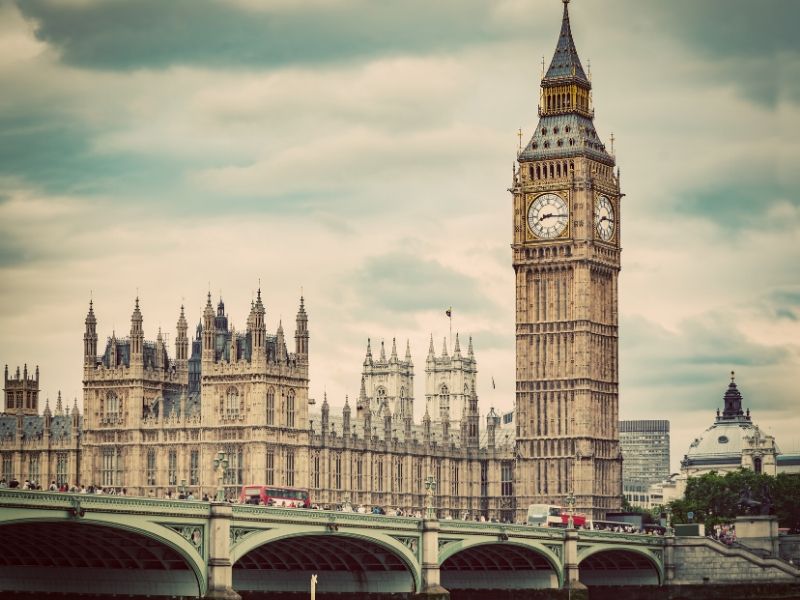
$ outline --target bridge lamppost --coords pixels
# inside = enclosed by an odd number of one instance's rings
[[[425,519],[436,519],[433,503],[434,495],[436,490],[437,484],[436,480],[431,476],[429,475],[425,481],[426,495],[426,506]]]
[[[227,471],[229,463],[228,459],[224,451],[219,451],[217,456],[213,462],[215,470],[217,474],[217,479],[218,483],[216,495],[216,501],[221,502],[225,501],[225,494],[223,484],[225,472]]]
[[[568,529],[574,529],[574,507],[576,503],[576,498],[571,490],[569,494],[565,500],[566,505],[567,503],[569,516],[568,519]]]
[[[666,522],[665,535],[673,535],[673,531],[671,525],[672,506],[667,505],[664,510],[666,517]]]

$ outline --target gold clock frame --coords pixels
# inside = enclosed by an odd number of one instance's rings
[[[569,191],[540,191],[540,192],[525,194],[525,210],[523,215],[525,230],[525,242],[545,243],[563,240],[571,238],[572,211],[571,194]],[[555,195],[560,197],[565,202],[567,209],[567,222],[565,228],[558,236],[551,238],[540,238],[531,229],[528,217],[531,205],[540,197],[546,195]]]

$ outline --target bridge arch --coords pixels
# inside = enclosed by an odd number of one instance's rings
[[[316,573],[320,575],[318,591],[323,592],[415,592],[421,588],[421,569],[417,553],[421,550],[418,541],[409,547],[394,537],[371,530],[350,529],[332,532],[323,526],[307,527],[297,525],[276,530],[257,531],[246,534],[230,549],[233,566],[233,588],[239,591],[307,591],[310,574]],[[265,578],[262,573],[266,571],[281,571],[281,578]]]
[[[13,582],[16,591],[106,594],[116,594],[121,588],[134,595],[176,595],[203,596],[207,591],[206,568],[203,559],[185,538],[175,531],[153,522],[144,522],[131,525],[90,518],[27,518],[4,520],[0,525],[0,579]]]
[[[621,585],[661,585],[664,579],[663,564],[649,549],[632,546],[622,546],[614,544],[599,544],[579,550],[578,557],[578,567],[580,581],[589,587],[596,586]]]
[[[559,559],[553,552],[540,545],[523,540],[489,541],[479,540],[447,543],[439,552],[440,576],[442,586],[449,590],[458,589],[499,589],[560,588],[563,583],[563,573]],[[503,574],[502,580],[497,577],[498,572]]]

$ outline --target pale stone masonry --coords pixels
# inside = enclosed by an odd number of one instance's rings
[[[471,339],[463,357],[457,335],[452,354],[428,355],[425,372],[438,418],[434,421],[427,412],[421,424],[413,422],[413,366],[408,343],[404,360],[399,360],[394,342],[388,359],[383,348],[375,360],[368,349],[363,368],[358,414],[352,415],[348,400],[340,415],[331,416],[326,397],[317,416],[309,413],[308,383],[309,341],[308,315],[302,298],[296,317],[294,353],[288,350],[282,323],[274,333],[267,332],[264,306],[259,289],[242,332],[234,329],[221,299],[215,309],[209,297],[192,341],[183,307],[177,320],[174,359],[170,357],[160,329],[154,341],[145,339],[144,317],[138,297],[134,303],[129,336],[119,339],[113,331],[98,354],[98,321],[91,301],[84,325],[84,414],[65,414],[59,397],[55,415],[38,416],[38,376],[6,377],[6,412],[0,419],[0,425],[9,431],[2,439],[0,449],[8,477],[122,489],[129,494],[162,497],[186,487],[198,497],[205,493],[212,497],[218,482],[212,459],[223,450],[229,461],[223,482],[227,496],[236,497],[242,484],[260,484],[309,488],[314,502],[329,504],[344,502],[416,511],[424,508],[424,479],[432,475],[437,482],[436,504],[442,514],[482,516],[513,521],[514,445],[495,443],[500,420],[491,410],[481,436],[475,381],[477,364]],[[453,390],[453,402],[444,399],[446,388]]]
[[[583,69],[572,38],[567,6],[565,1],[561,34],[549,68],[542,78],[538,125],[529,143],[520,150],[512,183],[513,264],[516,276],[516,407],[518,466],[516,473],[519,513],[530,503],[560,504],[570,491],[577,497],[577,509],[599,518],[607,511],[619,509],[621,502],[621,459],[618,424],[618,279],[621,249],[621,194],[619,175],[612,152],[607,151],[594,126],[590,81]]]
[[[516,393],[513,425],[497,436],[502,420],[491,408],[481,433],[476,382],[477,364],[471,342],[464,353],[457,335],[450,354],[445,343],[437,354],[432,339],[425,365],[425,415],[420,426],[413,421],[413,365],[408,344],[402,360],[393,341],[389,359],[382,344],[377,361],[368,350],[354,416],[348,399],[340,416],[331,414],[326,398],[318,416],[309,415],[309,328],[302,297],[296,318],[294,348],[291,352],[281,323],[268,334],[260,289],[242,332],[231,327],[222,299],[214,309],[210,294],[194,338],[190,339],[183,307],[177,321],[174,359],[170,358],[162,332],[146,341],[143,315],[136,298],[128,337],[110,336],[98,355],[97,320],[91,302],[85,322],[83,416],[73,409],[67,481],[152,495],[176,492],[184,484],[198,495],[216,488],[213,459],[221,450],[229,457],[223,483],[230,497],[245,483],[311,488],[318,503],[343,502],[423,510],[423,480],[430,474],[437,480],[437,504],[444,513],[465,513],[514,522],[524,521],[530,503],[562,504],[571,492],[577,499],[576,508],[598,518],[621,504],[621,460],[618,425],[618,286],[621,232],[619,171],[594,127],[591,88],[574,46],[565,1],[562,28],[551,65],[542,79],[538,125],[529,143],[518,154],[512,182],[512,251],[516,296]],[[1,459],[18,476],[30,475],[49,450],[32,421],[32,437],[18,433],[33,414],[0,418]],[[47,469],[36,472],[43,481],[56,472],[49,457]]]

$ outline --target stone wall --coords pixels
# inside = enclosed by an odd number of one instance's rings
[[[800,566],[800,535],[781,535],[778,540],[779,546],[779,553],[781,560],[790,561],[794,564]]]
[[[736,548],[730,548],[707,538],[676,538],[674,550],[674,577],[669,583],[674,585],[691,584],[709,584],[741,582],[794,582],[800,584],[800,570],[778,559],[763,559],[749,552]]]

